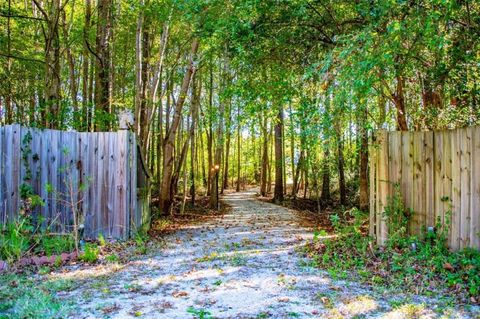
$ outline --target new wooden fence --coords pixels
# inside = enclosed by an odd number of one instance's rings
[[[426,228],[436,225],[438,219],[443,223],[451,218],[451,224],[448,240],[449,246],[453,249],[468,247],[480,248],[480,126],[446,131],[404,132],[379,131],[376,135],[376,142],[370,150],[370,234],[375,235],[379,244],[383,244],[389,235],[383,212],[389,198],[394,192],[393,183],[398,183],[405,207],[411,209],[413,213],[408,227],[411,234],[422,236]]]
[[[71,131],[45,130],[23,127],[19,125],[0,126],[0,224],[4,224],[16,218],[24,205],[22,193],[33,189],[33,194],[40,196],[45,205],[33,208],[33,215],[36,220],[43,220],[43,226],[59,232],[71,230],[73,219],[72,209],[75,207],[80,211],[81,221],[84,225],[84,237],[95,238],[101,233],[107,238],[125,238],[142,225],[148,215],[148,192],[138,192],[142,187],[146,187],[145,173],[138,153],[134,134],[128,131],[89,133]]]

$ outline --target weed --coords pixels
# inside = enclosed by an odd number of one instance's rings
[[[202,319],[208,319],[213,318],[210,311],[202,309],[197,309],[193,307],[189,307],[187,310],[188,313],[193,315],[195,318]]]
[[[137,254],[144,255],[147,253],[147,243],[148,237],[145,233],[141,232],[137,232],[135,235],[136,251]]]
[[[36,237],[38,244],[35,250],[39,252],[44,252],[48,256],[56,254],[60,254],[63,252],[71,252],[75,247],[75,242],[73,236],[70,234],[66,234],[54,235],[43,232],[40,232]]]
[[[30,245],[30,240],[33,229],[30,222],[30,218],[26,217],[20,217],[19,219],[4,226],[0,226],[0,258],[7,261],[12,262],[17,260],[29,249]]]
[[[213,261],[219,259],[220,259],[220,254],[219,256],[218,252],[212,252],[208,255],[206,255],[202,257],[196,259],[196,262],[208,262]]]
[[[106,241],[103,235],[103,234],[100,233],[98,236],[97,240],[98,240],[100,246],[102,247],[106,245]]]
[[[107,255],[105,258],[106,261],[110,263],[114,263],[119,262],[120,258],[115,254],[110,254],[112,255]]]
[[[85,251],[79,256],[79,259],[85,262],[92,263],[96,262],[98,259],[99,253],[100,251],[97,245],[92,243],[86,243],[85,247]]]
[[[230,261],[233,266],[243,266],[247,264],[247,262],[246,258],[242,255],[238,253],[234,253],[230,258]]]

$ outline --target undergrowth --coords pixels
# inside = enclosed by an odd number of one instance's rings
[[[54,279],[38,281],[29,276],[12,274],[9,274],[0,276],[0,318],[65,318],[73,306],[55,296],[57,292],[70,290],[74,288],[74,282],[70,280],[60,279]]]
[[[4,260],[10,262],[14,262],[18,260],[29,253],[48,256],[60,254],[64,252],[72,252],[75,247],[74,239],[72,235],[67,233],[65,234],[50,233],[48,229],[41,230],[34,226],[29,216],[21,216],[14,221],[0,227],[0,260]]]
[[[407,226],[412,212],[404,208],[398,191],[389,200],[384,212],[384,216],[389,230],[389,237],[384,246],[377,246],[374,239],[366,234],[364,230],[368,219],[368,214],[358,211],[351,212],[354,218],[348,222],[343,222],[339,215],[333,215],[331,219],[337,236],[330,238],[322,239],[323,231],[316,232],[313,241],[306,245],[306,254],[311,257],[313,265],[327,270],[331,276],[337,279],[345,279],[352,276],[356,279],[369,284],[399,291],[431,296],[441,293],[449,294],[460,302],[476,304],[480,303],[480,252],[468,248],[454,252],[449,250],[446,243],[450,222],[448,217],[442,223],[439,219],[434,228],[424,229],[422,236],[409,236]]]

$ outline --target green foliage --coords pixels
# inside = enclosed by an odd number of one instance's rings
[[[74,239],[71,234],[53,234],[47,231],[39,231],[33,225],[29,216],[20,216],[18,219],[0,227],[0,259],[6,260],[10,262],[15,262],[27,253],[32,252],[38,254],[44,254],[48,256],[60,254],[64,252],[72,252],[75,246]]]
[[[41,232],[35,236],[37,243],[35,251],[46,253],[44,254],[48,256],[54,255],[58,255],[64,252],[70,252],[74,250],[75,246],[74,237],[70,234],[57,234],[53,235],[46,232]]]
[[[18,260],[30,247],[30,243],[32,236],[33,228],[30,222],[30,218],[22,217],[19,219],[2,226],[0,226],[0,258],[12,262]]]
[[[203,309],[197,309],[193,307],[189,307],[187,310],[188,313],[194,316],[194,318],[201,319],[208,319],[213,318],[210,311]]]
[[[103,235],[103,234],[100,233],[98,236],[97,240],[98,240],[100,246],[102,247],[106,245],[106,241]]]
[[[385,247],[376,247],[374,239],[362,234],[360,225],[365,221],[366,216],[354,213],[355,221],[351,222],[343,222],[335,219],[337,237],[314,241],[306,246],[307,254],[312,257],[313,265],[327,269],[331,277],[344,279],[350,276],[369,284],[382,286],[392,289],[419,294],[430,295],[443,291],[455,292],[455,297],[464,302],[469,302],[469,298],[478,296],[480,284],[480,252],[472,249],[466,249],[456,252],[452,252],[445,247],[445,235],[448,231],[445,224],[437,224],[436,229],[445,229],[434,234],[424,236],[424,240],[414,237],[408,237],[402,227],[395,228],[393,239],[389,239]],[[391,199],[389,210],[391,221],[398,220],[405,224],[405,219],[403,206],[398,204],[398,199]],[[412,249],[411,243],[415,243],[415,249]]]
[[[386,206],[385,206],[383,215],[385,219],[388,231],[388,241],[389,245],[395,246],[399,246],[405,238],[407,234],[407,230],[409,218],[414,213],[410,210],[407,210],[404,205],[400,190],[400,186],[397,182],[394,186],[394,191],[393,195],[388,197]]]
[[[85,262],[90,263],[95,263],[98,259],[100,251],[99,247],[96,244],[92,243],[86,243],[85,245],[84,252],[79,255],[79,259]]]
[[[62,300],[55,296],[57,292],[71,290],[74,286],[74,282],[70,280],[61,280],[35,281],[32,276],[8,274],[0,276],[0,318],[36,318],[43,319],[68,317],[68,314],[71,309],[71,304]]]
[[[147,252],[147,246],[148,238],[148,234],[142,231],[140,231],[135,234],[135,238],[134,238],[136,246],[136,253],[142,255],[146,254]]]
[[[107,255],[105,258],[106,261],[110,263],[116,263],[120,261],[120,258],[115,254],[110,254],[112,255]]]

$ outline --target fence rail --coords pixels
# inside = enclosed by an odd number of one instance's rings
[[[84,227],[84,236],[88,238],[96,238],[100,232],[107,238],[127,238],[135,228],[140,227],[148,211],[144,202],[148,200],[148,196],[138,196],[139,180],[146,180],[140,176],[144,173],[139,164],[135,135],[128,131],[88,133],[84,132],[33,129],[16,125],[0,126],[0,223],[4,224],[13,219],[22,211],[22,194],[30,190],[41,198],[44,204],[33,209],[33,216],[38,220],[43,220],[43,227],[49,226],[57,231],[68,231],[72,224],[74,207],[80,210]]]
[[[454,250],[466,247],[480,248],[480,127],[469,127],[450,131],[396,132],[379,131],[376,136],[376,145],[371,146],[370,167],[370,234],[375,235],[379,244],[383,244],[389,235],[383,212],[389,198],[394,194],[394,183],[398,183],[405,207],[411,209],[413,213],[408,226],[410,234],[421,235],[426,227],[434,226],[439,219],[442,223],[451,220],[448,242],[449,246]]]

